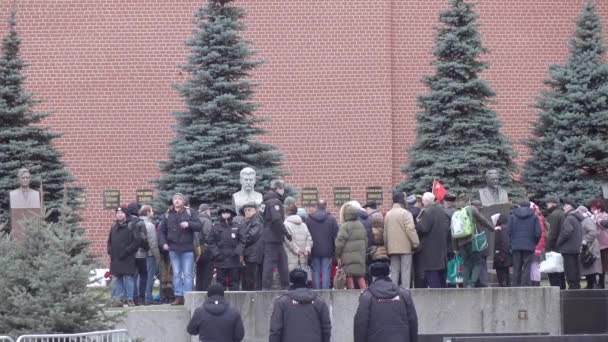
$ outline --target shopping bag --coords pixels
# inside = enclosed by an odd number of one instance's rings
[[[457,284],[463,282],[463,263],[461,255],[456,255],[455,257],[448,261],[447,268],[447,275],[446,279],[448,284]]]
[[[336,273],[334,277],[334,281],[333,286],[334,284],[334,289],[342,289],[346,288],[346,276],[345,271],[341,268],[337,268]]]
[[[538,282],[540,282],[541,278],[541,274],[539,264],[540,263],[536,260],[535,260],[531,262],[530,271],[530,277],[531,281]]]
[[[546,252],[545,255],[545,260],[540,263],[539,268],[540,273],[559,273],[564,272],[563,256],[559,253],[555,252]]]

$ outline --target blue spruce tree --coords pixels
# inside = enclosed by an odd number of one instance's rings
[[[485,170],[494,169],[501,171],[503,185],[513,193],[516,189],[511,176],[517,167],[512,160],[513,152],[506,137],[500,132],[501,124],[493,110],[488,107],[490,100],[495,94],[486,81],[480,78],[479,74],[489,66],[478,58],[487,51],[482,44],[482,38],[479,32],[478,15],[474,11],[474,5],[461,0],[449,0],[449,8],[440,13],[439,18],[441,24],[438,28],[433,51],[435,74],[424,78],[424,83],[429,89],[428,93],[418,96],[418,105],[423,110],[416,114],[417,123],[416,140],[409,150],[408,163],[402,170],[409,178],[397,186],[409,192],[421,193],[430,190],[434,179],[439,179],[450,192],[470,194],[485,183]]]
[[[572,198],[582,202],[601,195],[599,180],[606,172],[608,165],[608,67],[604,59],[605,49],[603,44],[601,23],[594,3],[590,1],[585,4],[576,21],[576,31],[570,43],[570,53],[564,65],[550,65],[549,70],[549,78],[545,82],[549,89],[541,93],[535,106],[540,110],[533,129],[533,138],[526,142],[532,154],[524,165],[523,180],[526,187],[533,197],[541,200],[547,195],[555,195]]]
[[[262,143],[254,138],[266,132],[259,127],[260,119],[253,117],[257,106],[252,100],[255,85],[248,80],[250,73],[260,62],[252,60],[254,53],[240,35],[245,28],[241,21],[245,12],[239,7],[231,6],[232,0],[210,0],[195,13],[196,25],[194,36],[186,43],[190,48],[188,63],[181,68],[190,75],[190,80],[176,87],[186,104],[186,110],[175,114],[177,123],[174,129],[177,135],[170,143],[169,160],[160,163],[162,176],[157,180],[157,208],[166,208],[173,193],[179,191],[190,197],[190,204],[194,207],[200,203],[231,204],[231,194],[240,189],[239,173],[242,168],[249,166],[257,171],[257,189],[265,188],[271,179],[280,175],[281,156],[272,145]]]
[[[32,187],[37,188],[42,184],[44,193],[44,205],[51,210],[49,217],[50,221],[57,221],[64,197],[64,186],[75,180],[60,159],[61,154],[53,148],[52,141],[61,135],[49,131],[46,127],[40,125],[41,121],[48,114],[33,112],[33,106],[38,102],[33,99],[32,94],[24,89],[23,84],[26,78],[21,71],[27,66],[20,57],[20,46],[21,42],[16,29],[16,15],[13,10],[10,15],[8,32],[2,41],[0,60],[0,195],[0,225],[10,229],[10,204],[8,193],[18,187],[17,172],[20,168],[28,167],[32,175]],[[68,204],[72,205],[76,195],[82,189],[74,187],[68,187],[69,197]]]

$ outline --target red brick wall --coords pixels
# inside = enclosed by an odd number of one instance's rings
[[[262,139],[277,145],[286,156],[287,181],[297,187],[317,186],[322,198],[332,201],[332,187],[352,186],[352,197],[364,201],[366,186],[382,186],[386,190],[384,204],[387,208],[391,198],[387,190],[403,178],[399,170],[406,160],[405,148],[415,139],[415,97],[425,90],[419,79],[432,71],[429,62],[438,10],[446,7],[447,1],[431,0],[323,1],[241,0],[237,3],[247,8],[249,30],[245,35],[265,62],[256,72],[255,80],[259,82],[257,101],[262,104],[259,115],[273,120],[265,125],[272,133]],[[23,40],[22,55],[30,65],[28,87],[42,103],[37,109],[53,113],[44,123],[65,135],[56,142],[70,169],[87,189],[85,223],[96,251],[102,252],[113,212],[102,209],[102,190],[120,189],[123,203],[134,200],[136,189],[151,188],[149,180],[158,176],[157,161],[166,158],[166,144],[172,135],[173,112],[183,105],[170,84],[185,80],[176,65],[184,62],[187,50],[183,43],[191,35],[193,11],[205,1],[181,0],[166,1],[132,0],[77,1],[19,0],[18,5],[18,27]],[[505,124],[503,130],[513,141],[522,161],[527,151],[517,142],[528,135],[530,121],[534,119],[534,109],[530,107],[545,75],[548,63],[563,61],[581,0],[539,0],[532,2],[486,0],[478,6],[485,43],[491,52],[483,58],[493,64],[484,75],[498,94],[494,107]],[[6,1],[2,6],[3,18],[8,16]],[[601,7],[601,14],[606,17],[608,7]]]

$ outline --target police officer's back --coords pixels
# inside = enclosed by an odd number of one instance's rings
[[[207,341],[222,342],[235,342],[242,341],[244,337],[244,328],[241,316],[239,312],[230,306],[224,298],[224,288],[220,285],[216,283],[211,285],[208,290],[208,297],[201,307],[196,309],[187,327],[188,333],[192,335],[199,335],[199,340],[203,342]]]
[[[329,342],[331,337],[331,324],[328,307],[324,300],[315,292],[310,289],[306,288],[307,274],[304,270],[299,269],[295,269],[288,274],[292,285],[288,292],[276,299],[271,319],[270,328],[270,335],[269,342]]]
[[[370,275],[376,279],[360,296],[359,303],[354,320],[354,342],[416,342],[418,333],[417,314],[409,291],[394,284],[389,277],[390,268],[387,262],[374,262],[370,267]]]

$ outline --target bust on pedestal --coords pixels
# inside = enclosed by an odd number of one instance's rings
[[[498,204],[508,203],[508,195],[506,190],[499,185],[500,175],[499,171],[495,169],[487,171],[485,175],[486,177],[486,182],[487,186],[479,190],[480,199],[483,207],[487,207]]]
[[[263,201],[263,197],[261,193],[254,191],[254,188],[256,180],[256,174],[255,170],[249,167],[244,167],[240,172],[240,178],[241,190],[233,194],[232,197],[233,206],[238,214],[242,206],[249,203],[255,203],[259,210],[261,205]]]
[[[40,196],[39,192],[30,188],[31,179],[31,175],[28,169],[24,168],[18,170],[18,179],[20,186],[19,188],[10,192],[11,228],[11,237],[15,240],[23,240],[25,227],[23,225],[23,221],[34,218],[38,218],[42,216],[41,209]]]

